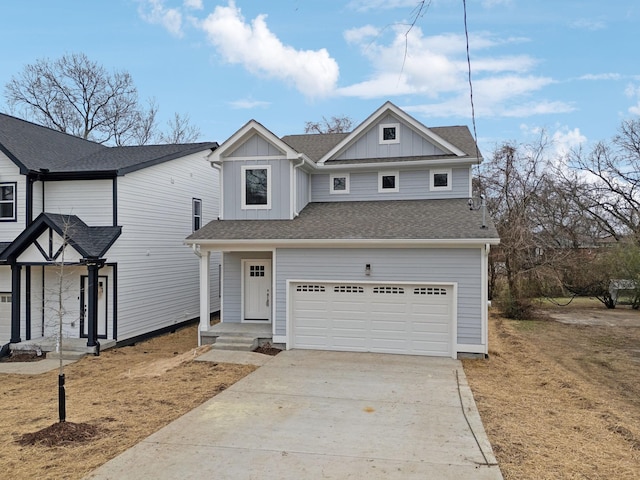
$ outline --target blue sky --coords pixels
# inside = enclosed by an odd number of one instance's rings
[[[0,7],[0,89],[26,65],[40,58],[56,59],[66,53],[81,52],[111,70],[126,70],[132,75],[142,100],[153,97],[158,103],[161,126],[176,112],[187,114],[202,133],[201,140],[223,141],[253,117],[278,135],[303,133],[305,122],[341,114],[351,117],[357,125],[388,99],[428,126],[471,125],[462,0],[426,0],[424,13],[407,35],[417,0],[271,0],[58,0],[3,1]],[[544,128],[558,151],[612,137],[623,119],[640,116],[640,54],[638,50],[640,6],[636,0],[595,1],[587,0],[466,0],[478,141],[486,157],[500,141],[532,142]],[[0,99],[0,111],[8,110]]]

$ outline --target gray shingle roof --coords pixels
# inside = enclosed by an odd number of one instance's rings
[[[310,134],[290,135],[280,138],[286,143],[297,151],[306,154],[312,161],[316,162],[346,137],[350,133],[338,133],[336,134]],[[481,155],[479,151],[476,151],[476,144],[467,126],[447,126],[445,127],[433,127],[428,129],[433,133],[462,150],[467,155],[474,158]],[[416,157],[404,158],[401,157],[392,159],[367,159],[330,161],[331,164],[342,164],[361,163],[365,161],[372,164],[376,161],[411,161],[428,159],[432,159],[435,157]],[[437,156],[437,158],[460,158],[454,155]]]
[[[0,113],[0,149],[20,167],[23,173],[45,169],[52,173],[85,172],[112,172],[120,175],[155,164],[207,149],[214,149],[219,145],[214,142],[187,144],[153,145],[129,147],[108,147]]]
[[[186,241],[209,240],[227,241],[234,240],[414,240],[499,239],[494,225],[487,215],[487,228],[482,229],[482,212],[470,210],[466,199],[444,199],[436,200],[355,201],[351,202],[321,202],[308,204],[294,220],[214,220],[188,237]]]

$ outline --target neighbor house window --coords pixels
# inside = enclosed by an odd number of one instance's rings
[[[241,184],[242,206],[243,209],[267,209],[271,208],[271,182],[270,165],[264,166],[242,166],[242,186]]]
[[[391,144],[400,142],[399,133],[399,123],[395,123],[391,124],[379,124],[379,144]]]
[[[393,172],[378,172],[378,192],[399,192],[399,175],[397,171]]]
[[[192,201],[193,225],[193,231],[200,229],[202,225],[202,200],[200,199],[193,198]]]
[[[0,221],[16,221],[16,183],[0,183]]]
[[[430,190],[436,191],[447,190],[452,190],[452,176],[451,169],[443,169],[439,170],[430,170]]]
[[[349,193],[349,174],[331,174],[330,177],[330,194],[345,194]]]

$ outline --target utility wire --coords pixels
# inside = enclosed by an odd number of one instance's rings
[[[470,95],[470,99],[472,122],[473,134],[475,142],[476,156],[478,160],[478,165],[480,162],[480,154],[478,146],[477,127],[476,129],[475,110],[473,96],[473,88],[471,72],[470,52],[469,45],[469,38],[467,20],[467,13],[466,0],[463,0],[464,20],[464,26],[466,42],[466,50],[468,73],[468,79]]]

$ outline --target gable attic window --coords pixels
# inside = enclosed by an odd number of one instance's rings
[[[394,144],[400,142],[400,131],[398,123],[394,123],[390,124],[379,124],[379,144]]]
[[[241,197],[242,195],[241,206],[242,209],[271,209],[271,169],[270,165],[264,165],[262,166],[241,166],[241,173],[242,182],[241,187]]]
[[[17,221],[16,210],[16,204],[15,200],[16,194],[16,185],[15,181],[10,183],[0,183],[0,221]]]
[[[349,174],[330,174],[330,194],[349,194]]]
[[[378,172],[378,193],[399,192],[399,172],[395,171],[391,172],[387,171],[388,172]]]
[[[430,190],[435,191],[447,191],[452,189],[452,173],[451,169],[440,169],[436,170],[430,170]]]
[[[201,228],[202,224],[202,199],[192,198],[193,228],[194,232]]]

